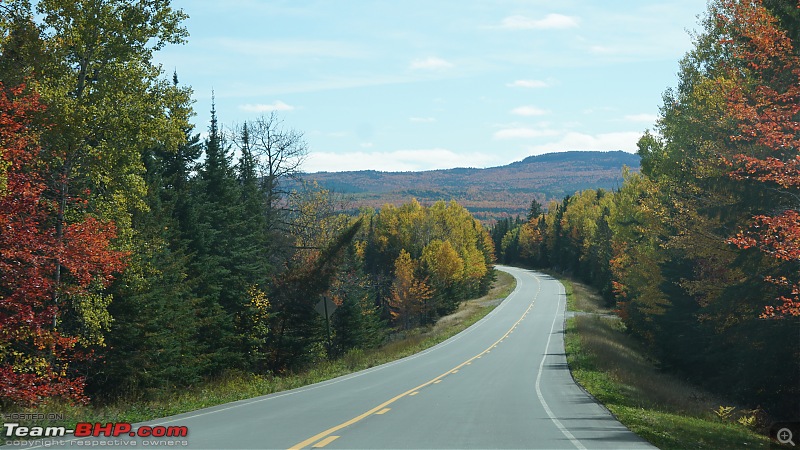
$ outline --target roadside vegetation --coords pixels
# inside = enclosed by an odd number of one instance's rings
[[[424,205],[409,197],[404,205],[383,205],[380,210],[362,210],[353,215],[347,201],[311,181],[297,185],[309,150],[302,132],[292,129],[275,111],[225,128],[213,102],[204,139],[192,124],[192,89],[180,83],[178,73],[165,74],[154,56],[161,48],[187,40],[186,14],[168,1],[72,0],[37,1],[0,1],[0,283],[0,409],[6,411],[45,405],[56,399],[94,406],[152,400],[207,384],[211,380],[265,380],[319,369],[318,361],[354,359],[385,343],[388,336],[400,332],[412,335],[459,309],[462,300],[487,294],[492,281],[493,244],[487,230],[459,203],[439,201]]]
[[[333,360],[319,360],[308,369],[295,373],[267,376],[235,371],[230,372],[202,384],[176,392],[162,393],[156,397],[145,401],[123,400],[102,406],[78,405],[58,400],[41,405],[35,409],[35,413],[63,415],[65,420],[53,421],[36,421],[36,425],[72,425],[76,422],[139,422],[182,413],[235,401],[292,389],[327,380],[397,360],[428,349],[468,328],[489,313],[505,299],[516,288],[516,280],[508,273],[497,271],[497,276],[487,295],[463,302],[454,313],[441,318],[434,324],[398,333],[390,337],[385,345],[368,350],[354,349]],[[30,410],[19,410],[19,412],[33,412]]]
[[[710,0],[699,31],[693,35],[693,48],[680,60],[677,86],[666,91],[653,132],[646,131],[638,142],[641,171],[625,171],[625,182],[615,190],[587,189],[546,206],[531,198],[528,217],[499,221],[491,232],[501,263],[547,269],[572,275],[596,289],[605,309],[614,309],[624,325],[625,333],[659,361],[659,368],[736,404],[758,407],[774,422],[800,419],[800,351],[797,344],[800,331],[800,173],[800,8],[783,0]],[[576,298],[575,308],[587,309]]]
[[[626,332],[624,323],[618,318],[606,315],[607,310],[602,303],[602,297],[591,288],[579,282],[561,277],[561,281],[567,288],[569,310],[583,312],[568,319],[565,340],[567,359],[572,375],[579,384],[604,405],[628,428],[661,449],[730,449],[769,448],[770,439],[757,431],[765,425],[763,413],[738,407],[675,376],[659,370],[659,361],[652,358],[641,344]]]

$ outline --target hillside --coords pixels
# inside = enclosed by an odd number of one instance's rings
[[[608,152],[590,151],[571,151],[529,157],[521,161],[502,166],[483,169],[463,168],[417,172],[382,172],[374,171],[322,172],[305,174],[303,178],[308,181],[316,180],[321,186],[338,193],[345,194],[352,199],[353,209],[364,207],[378,208],[388,203],[399,205],[414,197],[425,205],[439,200],[455,200],[470,210],[478,219],[488,222],[499,218],[526,214],[528,205],[534,197],[545,204],[551,200],[560,200],[566,195],[583,189],[594,188],[614,189],[622,184],[622,169],[625,165],[638,172],[640,163],[637,155],[619,151]]]

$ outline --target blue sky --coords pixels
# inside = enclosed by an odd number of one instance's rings
[[[181,82],[194,88],[197,131],[206,132],[213,88],[219,120],[225,128],[276,110],[288,126],[304,133],[311,154],[303,167],[308,172],[374,169],[388,171],[497,166],[547,152],[575,150],[634,150],[639,136],[654,124],[664,89],[677,83],[678,60],[692,47],[688,30],[694,30],[706,4],[700,0],[569,0],[551,1],[529,0],[324,0],[320,1],[214,0],[174,0],[173,5],[191,16],[185,23],[191,35],[186,45],[165,47],[156,57],[168,74],[176,68]]]

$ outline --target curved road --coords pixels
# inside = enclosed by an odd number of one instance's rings
[[[491,313],[470,328],[437,346],[407,358],[357,373],[298,389],[228,404],[150,422],[146,425],[187,426],[189,447],[207,449],[314,448],[336,449],[349,448],[430,448],[601,449],[654,448],[623,426],[604,408],[574,383],[566,363],[563,339],[565,295],[563,286],[553,278],[536,272],[499,266],[517,279],[517,289]],[[75,449],[75,441],[65,447]]]

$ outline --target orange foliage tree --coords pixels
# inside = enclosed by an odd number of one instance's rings
[[[727,101],[728,119],[735,123],[736,133],[731,139],[736,148],[742,151],[730,157],[731,177],[737,180],[765,183],[776,193],[777,199],[773,210],[754,217],[750,227],[728,240],[741,249],[756,248],[789,268],[768,276],[764,280],[782,288],[778,306],[766,305],[762,317],[800,316],[800,214],[797,207],[800,202],[800,65],[800,58],[790,38],[759,0],[745,2],[726,0],[717,16],[719,26],[722,31],[722,44],[729,47],[733,57],[728,68],[731,79],[738,80],[729,91]]]

